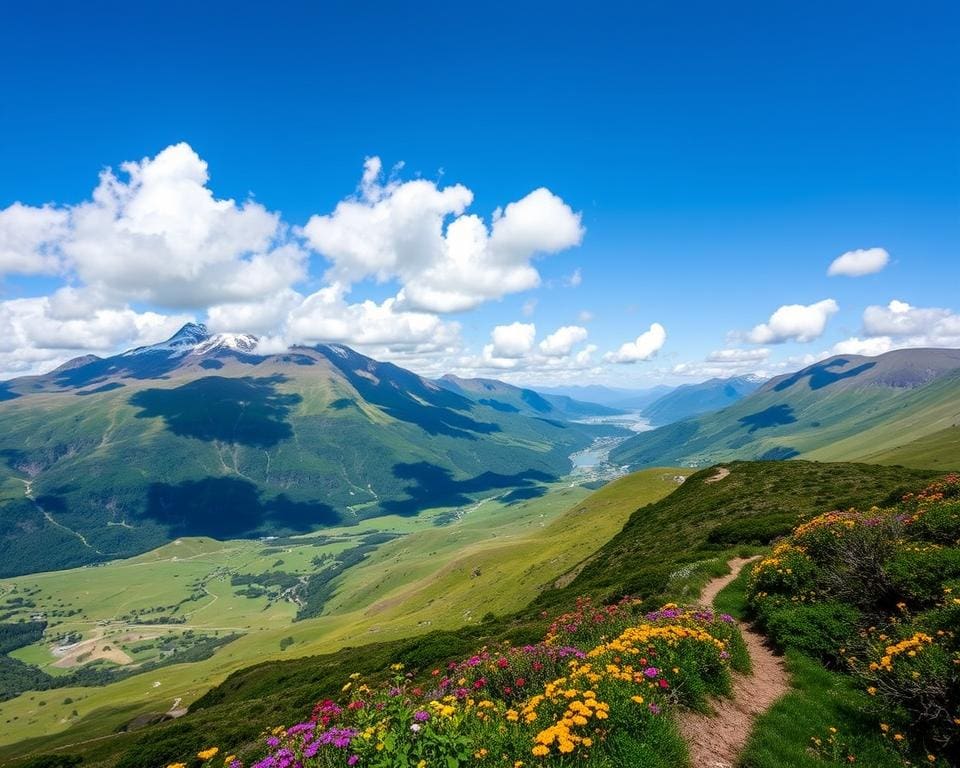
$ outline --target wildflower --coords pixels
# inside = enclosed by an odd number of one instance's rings
[[[210,759],[214,757],[219,751],[219,747],[211,747],[197,753],[197,756],[200,760],[205,761]]]
[[[536,756],[544,756],[548,755],[550,751],[548,747],[539,744],[534,746],[532,750],[532,754]]]
[[[413,717],[415,721],[421,723],[428,721],[430,717],[430,713],[424,710],[419,710],[414,713]]]

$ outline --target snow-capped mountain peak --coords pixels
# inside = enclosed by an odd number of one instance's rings
[[[180,357],[188,355],[204,355],[223,350],[230,350],[248,354],[253,353],[259,341],[257,337],[250,334],[230,333],[211,334],[205,325],[191,322],[185,325],[171,337],[165,341],[155,344],[136,348],[124,353],[124,357],[146,354],[164,353],[169,357]]]
[[[217,333],[194,347],[193,354],[201,355],[220,350],[231,350],[249,354],[254,352],[259,342],[256,336],[249,334],[227,333]]]

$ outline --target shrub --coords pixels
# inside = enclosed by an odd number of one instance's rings
[[[946,581],[960,577],[960,549],[942,548],[938,545],[925,545],[913,543],[896,555],[887,562],[885,569],[898,596],[915,607],[926,607],[941,600],[943,586]]]
[[[772,611],[766,619],[766,626],[772,638],[782,648],[792,647],[824,660],[835,661],[841,657],[840,651],[855,633],[861,616],[860,612],[851,606],[837,601],[830,601],[822,603],[802,604],[791,604]]]

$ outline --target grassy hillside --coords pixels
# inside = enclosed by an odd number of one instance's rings
[[[956,470],[960,469],[960,426],[955,425],[894,447],[865,454],[862,460],[874,463]]]
[[[720,480],[714,468],[696,473],[664,500],[645,506],[632,493],[633,477],[604,489],[580,506],[585,511],[601,501],[617,509],[637,507],[621,532],[592,557],[587,557],[522,610],[457,629],[430,633],[422,637],[344,650],[324,656],[270,662],[236,672],[197,703],[190,715],[172,722],[82,745],[76,743],[100,734],[97,722],[122,723],[140,712],[102,701],[103,711],[81,719],[69,733],[8,746],[0,750],[0,757],[43,751],[70,744],[93,764],[114,765],[123,754],[121,766],[154,766],[212,742],[236,745],[256,735],[265,726],[294,721],[318,699],[338,692],[345,671],[373,673],[396,660],[421,669],[507,638],[518,644],[541,637],[546,627],[542,612],[554,613],[570,606],[579,594],[610,600],[628,592],[642,596],[648,605],[692,595],[709,575],[723,570],[728,555],[769,541],[775,535],[790,530],[798,521],[828,509],[875,505],[925,483],[934,472],[856,464],[818,464],[798,461],[771,463],[737,462],[726,466],[731,472]],[[0,717],[8,718],[4,704]],[[501,581],[491,586],[503,590]]]
[[[262,357],[226,352],[168,358],[165,350],[91,361],[45,376],[16,380],[6,385],[10,398],[0,402],[0,576],[67,567],[141,553],[178,537],[207,536],[222,539],[305,532],[390,514],[412,516],[427,508],[462,505],[496,492],[523,488],[528,494],[568,473],[570,454],[590,444],[596,435],[619,433],[616,427],[572,423],[548,403],[534,413],[520,413],[489,397],[486,404],[443,388],[397,366],[379,363],[342,347],[324,347]]]
[[[960,350],[900,350],[875,358],[853,356],[829,359],[793,374],[772,380],[755,393],[722,410],[669,425],[631,437],[611,453],[611,460],[635,467],[659,465],[701,466],[736,459],[787,459],[799,456],[823,461],[862,460],[882,449],[890,450],[944,429],[960,421]]]
[[[77,632],[98,651],[107,645],[140,661],[157,648],[135,651],[154,639],[165,644],[187,632],[212,635],[237,632],[243,635],[207,659],[188,664],[176,664],[96,688],[71,687],[24,695],[0,704],[1,744],[14,743],[40,728],[54,741],[72,742],[108,732],[136,717],[162,714],[178,699],[187,706],[233,671],[267,658],[290,658],[368,642],[409,637],[440,629],[479,626],[486,613],[506,614],[519,609],[614,535],[639,504],[657,500],[676,488],[683,471],[651,470],[629,476],[590,495],[580,487],[561,486],[536,499],[495,499],[457,509],[436,510],[414,518],[387,517],[314,535],[265,543],[186,538],[139,557],[92,568],[33,575],[0,581],[0,607],[25,594],[31,602],[12,614],[13,622],[42,610],[50,621],[46,638],[14,651],[13,656],[55,675],[67,675],[73,668],[55,667],[49,637]],[[263,574],[310,574],[317,555],[337,555],[370,530],[403,535],[383,545],[336,579],[334,593],[320,618],[294,622],[297,606],[279,597],[277,588],[252,597],[241,594],[249,587],[232,584],[236,576],[251,576],[253,585],[272,583]],[[169,617],[184,624],[137,625],[138,620]]]

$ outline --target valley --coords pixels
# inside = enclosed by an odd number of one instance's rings
[[[0,703],[1,744],[14,744],[38,727],[78,739],[127,722],[136,717],[188,705],[232,671],[269,658],[291,658],[369,642],[391,640],[437,630],[479,624],[489,615],[515,611],[613,535],[639,503],[660,498],[675,488],[684,471],[649,470],[614,483],[594,494],[577,484],[557,483],[531,499],[515,490],[459,507],[430,509],[414,517],[388,516],[305,536],[223,541],[188,536],[133,559],[0,580],[0,610],[9,621],[42,616],[48,623],[44,640],[11,651],[11,657],[57,678],[68,674],[80,664],[133,673],[113,683],[106,674],[101,687],[64,687],[28,693]],[[328,567],[365,537],[390,535],[337,577],[320,616],[297,621],[301,606],[287,587]],[[177,656],[202,637],[225,643],[206,658],[181,663]],[[80,653],[59,650],[53,637],[67,637]],[[154,664],[149,672],[135,672],[143,664]]]

